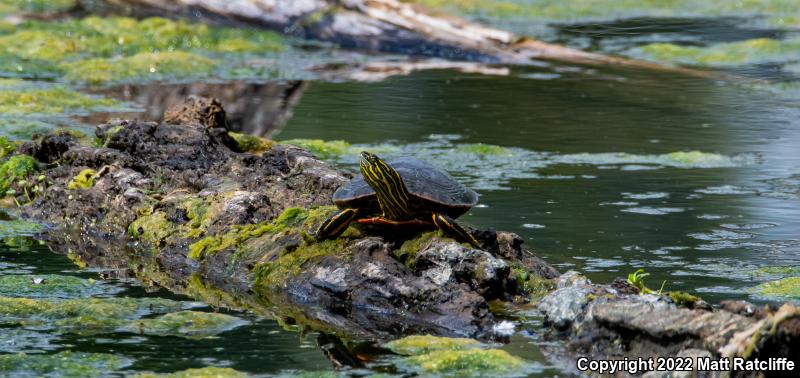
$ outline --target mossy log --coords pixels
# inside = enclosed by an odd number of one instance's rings
[[[236,22],[268,28],[290,35],[336,43],[342,47],[459,60],[506,64],[530,64],[534,60],[548,60],[584,64],[621,65],[652,69],[683,71],[694,74],[705,74],[696,70],[674,68],[643,61],[592,53],[545,42],[489,27],[457,17],[433,11],[415,3],[393,0],[210,0],[109,0],[110,3],[129,7],[133,6],[146,14],[181,14],[191,17],[202,15],[205,19]]]
[[[470,230],[487,249],[473,249],[430,231],[398,234],[393,230],[351,228],[337,240],[316,241],[308,234],[336,209],[330,203],[331,192],[348,180],[350,176],[325,164],[304,150],[255,137],[234,134],[225,129],[225,113],[218,101],[195,97],[166,112],[163,123],[118,121],[98,126],[95,139],[62,130],[14,146],[10,161],[36,159],[29,169],[18,172],[8,184],[12,191],[3,202],[16,216],[45,222],[50,228],[44,236],[50,247],[88,266],[105,268],[105,276],[139,279],[145,286],[167,288],[217,306],[247,310],[274,318],[287,327],[314,330],[346,340],[383,340],[409,334],[493,338],[495,321],[488,303],[541,301],[539,307],[558,339],[567,339],[567,349],[558,347],[552,358],[570,356],[563,366],[574,366],[574,352],[599,358],[675,355],[754,358],[782,356],[797,359],[800,336],[800,310],[793,305],[759,307],[741,302],[728,302],[715,307],[686,293],[642,294],[640,287],[622,280],[606,285],[594,284],[574,273],[562,275],[523,247],[522,239],[512,233]],[[36,183],[37,191],[24,192],[20,182]],[[349,342],[340,353],[345,361]]]
[[[514,234],[476,230],[475,236],[489,247],[485,250],[473,249],[433,232],[397,236],[392,230],[360,230],[354,227],[336,240],[317,241],[308,234],[336,209],[331,204],[331,193],[349,179],[348,175],[325,164],[301,149],[227,131],[224,111],[217,100],[194,98],[166,111],[163,123],[118,121],[98,126],[95,140],[61,130],[17,146],[14,153],[36,161],[43,188],[40,195],[31,197],[15,192],[18,216],[43,221],[53,228],[46,236],[53,250],[78,256],[86,265],[116,268],[108,274],[135,277],[147,285],[162,286],[221,306],[246,309],[330,333],[368,338],[412,333],[489,338],[494,321],[488,301],[526,301],[535,289],[546,290],[548,281],[558,275],[554,269],[522,248],[522,240]]]

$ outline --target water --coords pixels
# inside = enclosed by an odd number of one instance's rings
[[[480,193],[480,203],[461,219],[478,227],[512,231],[524,237],[530,250],[562,270],[576,269],[603,283],[642,268],[651,273],[646,282],[649,287],[688,291],[713,302],[725,299],[770,300],[753,294],[749,289],[762,282],[783,277],[778,267],[800,266],[800,152],[800,105],[784,93],[752,88],[748,80],[660,72],[545,64],[537,68],[515,68],[506,76],[486,76],[448,71],[425,71],[376,83],[338,82],[308,82],[283,129],[270,131],[277,140],[304,138],[347,141],[351,146],[346,154],[329,158],[344,169],[354,169],[355,153],[365,148],[386,157],[412,155],[444,168]],[[297,371],[328,371],[333,368],[324,351],[332,341],[315,333],[304,333],[249,314],[223,311],[250,322],[210,338],[196,339],[174,336],[151,336],[120,332],[92,336],[62,335],[0,325],[17,345],[1,352],[51,353],[64,350],[114,354],[128,359],[120,372],[147,371],[167,372],[210,365],[230,367],[255,374],[291,374]],[[97,279],[97,270],[79,270],[67,257],[51,254],[45,247],[24,237],[0,245],[0,274],[57,274]],[[535,317],[502,348],[537,364],[532,376],[554,376],[561,370],[547,362],[548,345],[542,340]],[[120,287],[117,296],[169,298],[203,312],[216,311],[164,291],[149,292],[134,282],[102,282]],[[669,21],[659,32],[678,33],[672,40],[706,37],[693,35],[698,23]],[[647,37],[618,35],[604,40],[630,47]],[[571,33],[586,37],[579,26],[562,30],[560,39],[578,44]],[[771,77],[768,67],[748,67],[745,71],[755,77]]]
[[[444,72],[429,72],[368,85],[314,83],[278,139],[307,138],[342,139],[357,144],[354,148],[384,150],[388,156],[411,153],[446,168],[481,192],[480,204],[463,219],[475,225],[513,231],[524,236],[530,249],[561,268],[588,271],[591,278],[602,282],[643,267],[651,273],[652,286],[665,280],[667,289],[699,291],[710,300],[733,298],[750,299],[745,289],[764,279],[755,270],[769,266],[800,265],[797,235],[799,207],[796,177],[800,155],[795,149],[800,141],[800,109],[767,93],[742,90],[736,83],[724,84],[700,78],[637,72],[564,75],[560,80],[544,80],[474,76]],[[506,147],[508,155],[458,155],[458,145],[484,143]],[[682,159],[671,165],[663,156],[682,151],[700,151],[711,154],[681,166]],[[354,158],[341,158],[342,166],[353,168]]]

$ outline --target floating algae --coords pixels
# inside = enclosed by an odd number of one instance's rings
[[[459,136],[447,135],[431,135],[428,139],[421,142],[405,144],[350,144],[344,141],[331,141],[298,139],[281,142],[307,148],[319,158],[329,160],[343,167],[358,170],[358,153],[365,150],[380,154],[382,158],[390,160],[400,156],[426,156],[426,160],[447,171],[472,188],[479,190],[491,190],[506,189],[509,182],[514,179],[555,179],[574,178],[571,176],[546,176],[539,173],[547,168],[559,164],[625,169],[626,165],[637,164],[653,169],[658,169],[666,167],[685,169],[721,168],[752,165],[758,162],[757,156],[753,154],[743,154],[732,156],[700,151],[679,151],[657,155],[643,155],[620,152],[563,154],[533,151],[516,147],[508,147],[485,144],[472,144],[458,143]]]
[[[213,367],[205,367],[201,368],[189,369],[177,372],[163,374],[149,373],[137,374],[132,377],[134,378],[247,378],[249,375],[231,368]]]
[[[219,65],[216,56],[226,56],[229,61],[229,54],[256,53],[273,53],[283,49],[283,40],[277,33],[232,28],[210,27],[204,24],[170,20],[156,17],[140,20],[122,17],[88,17],[81,19],[50,22],[30,21],[19,24],[13,32],[0,36],[0,72],[26,77],[62,77],[72,82],[96,85],[145,79],[153,80],[187,78],[202,75],[206,78]]]
[[[74,8],[77,4],[78,0],[0,0],[0,15],[24,13],[56,13]]]
[[[796,60],[800,53],[800,38],[777,40],[765,38],[719,44],[706,47],[692,46],[684,46],[667,43],[655,43],[632,49],[627,54],[636,57],[661,62],[699,66],[724,67],[764,63],[783,63]]]
[[[248,323],[237,317],[219,313],[213,313],[194,311],[179,311],[181,312],[169,313],[156,318],[148,319],[141,319],[130,323],[124,327],[125,330],[136,333],[151,335],[176,335],[194,338],[200,338],[215,335],[238,327]]]
[[[461,338],[452,338],[438,337],[430,335],[413,335],[404,338],[388,342],[383,346],[398,354],[407,356],[418,355],[440,350],[458,350],[478,348],[486,346],[475,339]]]
[[[5,376],[24,377],[39,377],[48,376],[71,377],[93,377],[116,376],[115,371],[131,364],[127,359],[108,354],[63,351],[58,353],[47,355],[21,353],[0,355],[0,373]]]
[[[34,298],[80,298],[103,294],[108,295],[116,293],[123,289],[113,285],[101,283],[97,281],[70,276],[51,274],[43,275],[4,275],[0,276],[0,296]]]
[[[800,277],[787,277],[778,280],[766,282],[750,289],[750,292],[756,295],[776,299],[789,299],[800,300]]]
[[[598,0],[539,0],[535,1],[507,0],[416,0],[412,1],[433,8],[456,12],[488,21],[493,24],[503,26],[506,20],[517,20],[542,24],[553,22],[575,23],[604,22],[635,18],[689,18],[738,17],[748,19],[748,23],[756,27],[787,29],[800,28],[800,3],[794,0],[758,0],[740,1],[718,0],[673,0],[669,1],[651,0],[620,0],[616,1]]]
[[[0,113],[7,115],[20,115],[33,114],[37,115],[48,114],[61,114],[65,113],[84,114],[89,111],[109,110],[110,107],[118,103],[111,99],[82,94],[60,86],[55,86],[48,88],[39,88],[4,90],[0,89]]]
[[[58,66],[65,71],[64,78],[71,82],[85,82],[91,85],[96,85],[117,82],[127,82],[137,78],[146,77],[151,80],[201,78],[208,76],[219,63],[215,60],[196,54],[178,51],[168,52],[145,52],[126,57],[88,59],[75,62],[64,63]]]
[[[402,370],[422,374],[436,374],[442,376],[470,376],[487,377],[518,376],[523,375],[533,369],[533,365],[518,357],[514,356],[503,350],[497,349],[489,349],[487,345],[471,339],[438,337],[429,335],[416,335],[407,337],[384,344],[385,347],[400,355],[408,356],[391,361]]]
[[[44,228],[41,224],[33,222],[17,220],[0,220],[0,238],[14,237],[19,236],[33,236],[44,230]]]

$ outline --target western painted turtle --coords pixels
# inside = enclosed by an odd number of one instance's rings
[[[333,193],[333,201],[340,209],[321,224],[316,233],[317,239],[334,238],[342,234],[351,222],[402,226],[437,227],[447,235],[461,242],[466,242],[476,247],[480,246],[473,236],[453,220],[465,213],[478,202],[478,194],[456,181],[445,172],[429,164],[412,157],[402,157],[387,163],[374,154],[363,151],[360,155],[360,175]]]

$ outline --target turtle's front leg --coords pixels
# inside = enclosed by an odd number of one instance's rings
[[[356,217],[358,213],[358,209],[346,208],[336,212],[322,223],[315,233],[315,238],[319,240],[330,238],[335,238],[341,235],[346,230],[349,225]]]
[[[437,213],[433,213],[432,216],[433,221],[436,226],[447,235],[455,239],[460,242],[466,242],[477,248],[482,248],[478,241],[453,219],[445,214]]]

